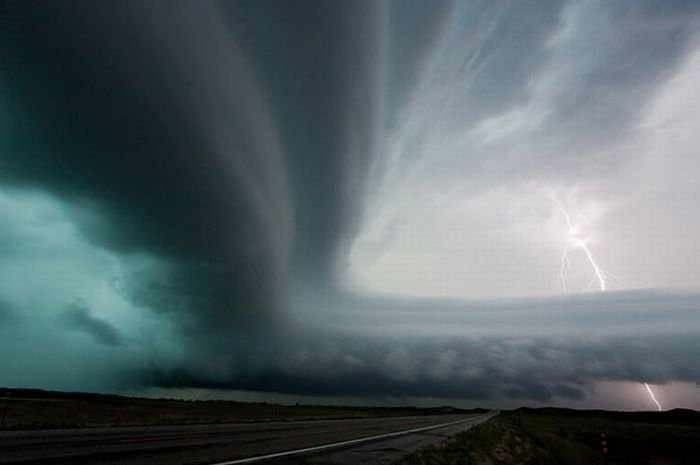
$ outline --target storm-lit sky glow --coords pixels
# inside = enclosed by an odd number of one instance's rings
[[[700,3],[691,0],[449,1],[88,1],[0,2],[0,385],[152,395],[333,403],[486,406],[550,405],[656,411],[648,387],[663,408],[700,407],[700,100]]]

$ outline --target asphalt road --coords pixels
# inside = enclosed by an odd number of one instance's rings
[[[20,464],[29,465],[46,464],[65,465],[69,464],[150,465],[157,464],[180,465],[204,465],[245,463],[276,464],[280,463],[366,465],[388,463],[414,450],[486,420],[494,414],[480,415],[451,415],[366,419],[177,426],[16,431],[0,432],[0,464]],[[261,460],[249,460],[281,453],[283,454]],[[406,434],[397,434],[407,430],[413,431]],[[303,450],[301,454],[288,452]]]

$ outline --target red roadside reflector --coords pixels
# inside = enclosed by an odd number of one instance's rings
[[[607,436],[605,432],[600,432],[599,434],[601,451],[603,455],[607,456],[608,452],[608,449]],[[607,462],[607,457],[606,460]]]

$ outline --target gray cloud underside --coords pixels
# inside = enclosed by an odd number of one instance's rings
[[[594,381],[606,380],[663,383],[671,381],[697,382],[700,376],[695,363],[698,346],[698,333],[688,336],[632,336],[593,342],[587,339],[566,341],[547,338],[442,339],[438,340],[366,340],[362,338],[343,344],[334,339],[317,345],[309,344],[312,335],[298,346],[281,348],[280,355],[267,360],[260,366],[244,359],[213,377],[198,373],[196,367],[180,366],[174,369],[161,368],[148,372],[145,378],[150,384],[162,387],[194,387],[291,393],[304,395],[393,396],[418,396],[463,399],[488,399],[511,398],[527,400],[546,401],[556,397],[581,398]],[[315,350],[331,351],[327,357],[312,356]],[[298,358],[283,355],[295,349],[301,353]]]
[[[546,45],[578,2],[472,4],[484,14],[473,21],[474,36],[460,37],[448,24],[461,3],[444,2],[428,11],[420,3],[330,2],[271,3],[133,2],[82,2],[46,4],[7,3],[1,32],[5,61],[0,92],[1,121],[0,180],[4,186],[44,191],[64,201],[85,239],[122,257],[145,253],[160,260],[153,269],[134,271],[118,286],[125,299],[182,327],[178,342],[189,349],[187,357],[164,356],[139,375],[145,385],[217,387],[298,393],[423,395],[468,398],[511,397],[543,400],[552,396],[579,397],[595,379],[698,380],[698,296],[630,296],[589,304],[585,298],[564,301],[493,304],[414,302],[350,297],[335,289],[334,274],[361,218],[366,199],[386,179],[384,171],[390,165],[379,149],[382,134],[407,123],[398,116],[422,87],[470,73],[469,91],[445,103],[469,109],[461,123],[465,131],[530,97],[527,85],[557,59]],[[554,140],[535,134],[530,143],[542,149],[542,158],[580,154],[584,145],[612,140],[634,123],[635,111],[646,102],[636,97],[667,77],[686,49],[698,9],[695,2],[649,2],[626,1],[578,13],[580,59],[566,73],[577,77],[575,94],[566,89],[553,96],[545,126],[562,136]],[[343,312],[310,314],[319,324],[300,327],[275,317],[288,311],[287,291],[294,286],[314,288]],[[117,343],[120,339],[85,313],[73,311],[72,323],[103,343]],[[458,173],[477,173],[484,159],[468,157],[449,161]],[[467,55],[453,61],[448,53],[466,38],[474,45]],[[510,167],[523,175],[533,173],[534,160],[522,160]],[[423,135],[419,130],[407,146],[420,146]],[[213,356],[223,359],[213,372],[207,369]],[[388,17],[407,16],[398,26],[391,26]],[[408,149],[401,160],[407,171],[412,159]],[[435,314],[420,314],[433,303],[441,309]],[[250,320],[262,328],[238,332]],[[434,81],[424,76],[426,67],[438,73]],[[613,95],[617,109],[606,119]]]
[[[199,387],[255,390],[315,395],[423,396],[477,400],[506,398],[547,401],[553,398],[582,398],[595,380],[630,381],[661,383],[672,381],[699,382],[700,374],[696,359],[700,349],[700,295],[651,291],[634,291],[600,296],[581,296],[568,298],[535,299],[522,305],[515,302],[491,301],[464,303],[435,300],[418,302],[365,301],[361,311],[347,312],[335,320],[334,329],[297,328],[270,338],[255,352],[231,357],[213,375],[193,361],[172,368],[154,367],[144,374],[150,383],[163,387]],[[217,356],[215,349],[205,358]]]

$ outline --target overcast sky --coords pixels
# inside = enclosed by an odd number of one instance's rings
[[[700,4],[694,1],[298,1],[140,1],[86,2],[0,2],[0,385],[141,394],[383,404],[528,405],[655,409],[642,383],[651,384],[664,408],[700,406],[700,215],[695,203],[700,196]]]

